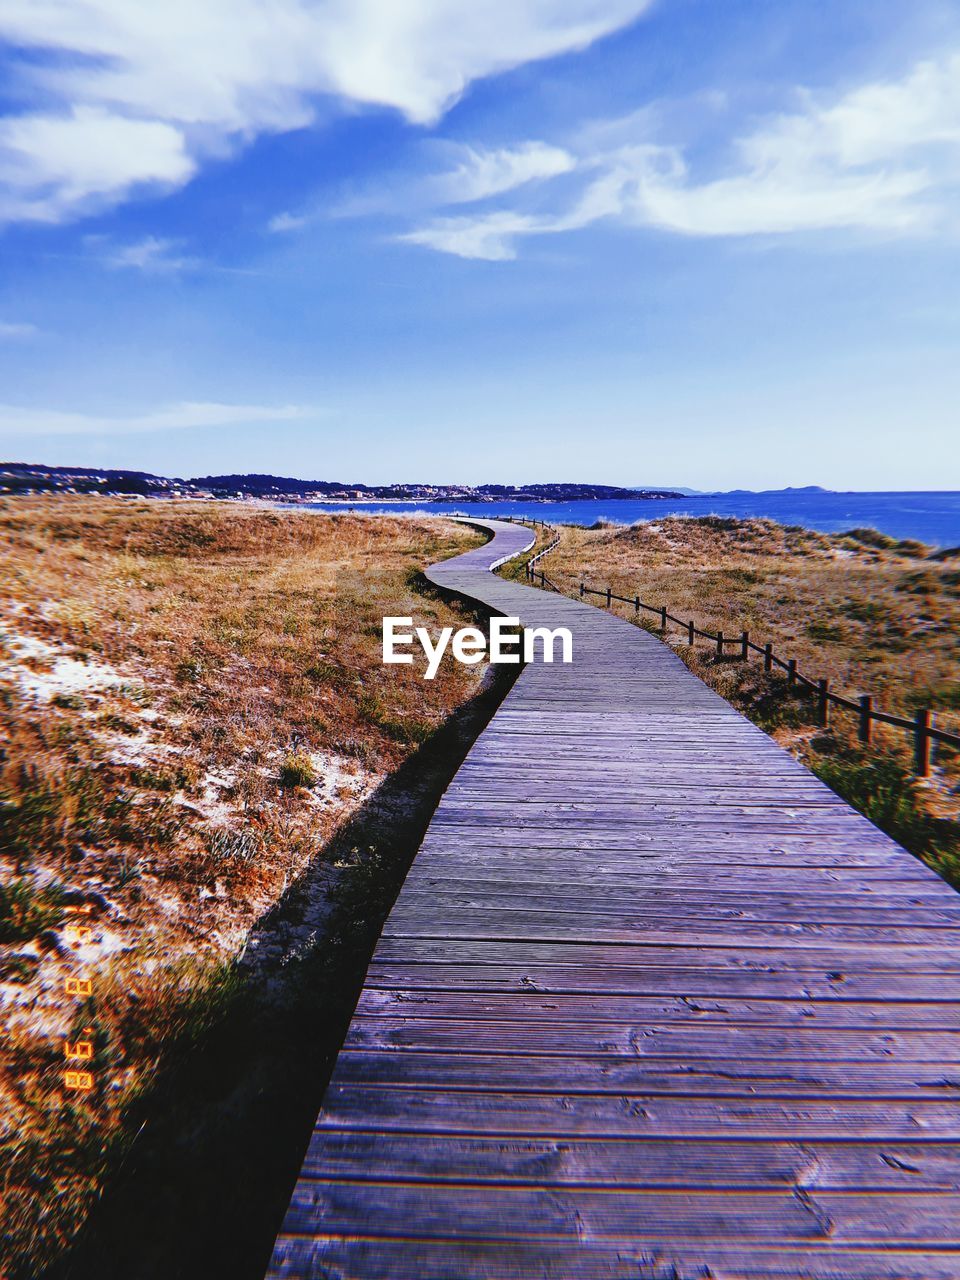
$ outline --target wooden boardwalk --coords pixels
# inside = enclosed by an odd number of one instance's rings
[[[269,1277],[345,1280],[533,1280],[759,1280],[958,1280],[960,1276],[960,896],[849,807],[694,676],[665,644],[623,620],[573,600],[498,579],[486,569],[530,540],[521,527],[490,524],[495,541],[431,570],[430,577],[533,625],[569,626],[574,634],[574,665],[529,665],[473,748],[444,797],[380,939],[275,1249]]]

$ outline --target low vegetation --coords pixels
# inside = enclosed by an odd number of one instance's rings
[[[556,585],[576,597],[580,581],[659,606],[705,630],[737,638],[746,629],[756,644],[771,642],[778,657],[797,660],[799,670],[812,679],[827,678],[832,688],[849,696],[869,692],[879,708],[906,716],[930,707],[939,726],[960,733],[960,550],[939,550],[865,529],[830,535],[758,519],[674,517],[632,526],[563,527],[561,545],[539,565]],[[684,630],[671,626],[665,636],[692,669],[817,772],[826,782],[918,856],[960,887],[960,756],[945,745],[935,750],[933,777],[920,781],[911,777],[911,736],[897,729],[874,725],[874,745],[867,752],[857,743],[855,717],[835,709],[827,731],[816,725],[814,701],[807,690],[788,687],[781,673],[766,674],[756,657],[742,663],[732,646],[722,661],[707,641],[689,648]],[[636,620],[653,631],[659,628],[657,616],[642,612]],[[619,604],[619,610],[633,619],[635,610]]]
[[[366,844],[363,817],[422,745],[442,736],[451,715],[478,700],[485,669],[449,663],[428,683],[413,668],[380,665],[382,614],[408,615],[423,626],[461,625],[464,619],[425,584],[420,567],[480,542],[482,536],[451,523],[400,517],[325,516],[227,504],[62,496],[0,500],[0,991],[5,998],[7,1069],[0,1087],[0,1211],[5,1242],[4,1278],[37,1277],[64,1254],[123,1160],[127,1173],[142,1159],[134,1132],[162,1128],[156,1102],[178,1065],[219,1036],[215,1072],[246,1083],[251,1061],[241,1046],[256,1022],[250,993],[271,981],[269,956],[240,974],[236,962],[305,871],[319,875],[324,920],[353,880],[376,879],[384,851]],[[363,903],[336,985],[316,985],[328,1006],[311,1004],[311,1019],[337,1029],[354,978],[387,907],[381,896],[358,890]],[[92,1045],[89,1091],[65,1088],[65,1044],[85,1037]],[[217,1088],[205,1078],[203,1106],[192,1113],[194,1160],[203,1163],[198,1132],[216,1110]],[[394,864],[402,865],[408,809],[402,788],[393,799]],[[300,960],[317,949],[320,925],[298,942]],[[150,1192],[162,1199],[175,1180],[167,1167]],[[71,978],[90,979],[90,993],[65,994]],[[262,1080],[254,1111],[274,1086]],[[242,1115],[229,1113],[249,1141]]]
[[[526,581],[526,565],[530,559],[545,549],[555,539],[557,532],[557,527],[550,525],[528,525],[529,532],[534,539],[533,546],[522,556],[514,558],[504,563],[497,571],[504,578],[514,581]],[[537,570],[549,568],[544,561],[536,565]]]

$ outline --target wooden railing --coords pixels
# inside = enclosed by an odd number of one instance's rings
[[[545,535],[549,530],[554,535],[552,541],[533,556],[526,561],[526,575],[529,580],[531,576],[532,568],[549,552],[553,550],[560,542],[560,535],[553,525],[549,525],[546,521],[533,518],[507,516],[497,518],[515,523],[519,523],[534,529],[540,529]]]
[[[666,605],[653,605],[642,600],[639,595],[628,597],[614,593],[610,587],[594,588],[579,580],[579,598],[589,595],[602,597],[608,609],[616,602],[632,606],[637,614],[646,611],[659,617],[661,634],[665,637],[670,622],[686,631],[689,646],[693,646],[698,638],[716,645],[716,655],[721,658],[733,654],[746,662],[752,653],[762,657],[765,671],[770,672],[776,668],[785,672],[788,686],[802,686],[813,692],[816,702],[817,724],[828,727],[831,705],[852,712],[857,716],[858,739],[866,745],[872,744],[872,724],[880,722],[912,733],[914,772],[921,777],[929,777],[931,768],[931,743],[942,743],[960,748],[960,735],[936,728],[932,722],[932,711],[926,708],[917,711],[912,719],[875,709],[872,696],[846,697],[831,690],[827,679],[813,679],[799,672],[796,659],[783,659],[775,653],[772,643],[756,644],[746,630],[729,636],[723,631],[711,632],[697,627],[693,620],[684,620],[671,613]],[[527,579],[565,595],[560,588],[533,566],[560,541],[558,536],[529,562],[527,568]]]
[[[539,561],[559,544],[560,540],[560,536],[557,532],[553,539],[549,544],[545,546],[529,560],[527,562],[527,574],[529,576],[534,567]]]

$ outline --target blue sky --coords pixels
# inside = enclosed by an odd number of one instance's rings
[[[12,460],[132,467],[179,475],[252,470],[340,480],[581,481],[725,488],[817,483],[843,488],[960,488],[957,244],[960,183],[960,9],[935,0],[483,0],[0,0],[0,456]]]

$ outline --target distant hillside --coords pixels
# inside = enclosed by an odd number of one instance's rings
[[[332,481],[306,480],[295,478],[256,473],[212,475],[193,478],[188,482],[197,488],[214,491],[228,491],[254,495],[329,493],[367,491],[369,487],[359,483],[348,483]]]
[[[191,483],[139,471],[121,469],[56,466],[0,462],[0,493],[63,491],[86,493],[136,494],[147,496],[177,494],[190,491]]]
[[[641,490],[605,485],[564,482],[517,485],[485,484],[475,486],[458,484],[396,483],[384,486],[373,486],[358,482],[317,481],[259,474],[233,474],[194,478],[191,483],[202,488],[218,491],[232,491],[259,496],[300,495],[318,495],[345,500],[478,501],[524,500],[529,501],[572,501],[590,499],[628,499],[681,496],[678,490],[653,489]]]
[[[445,502],[528,501],[628,500],[681,497],[679,489],[635,489],[613,486],[567,482],[530,484],[525,486],[490,484],[476,486],[452,484],[398,483],[377,487],[358,482],[308,480],[260,473],[210,475],[188,479],[170,478],[137,471],[0,462],[0,493],[60,491],[64,492],[138,494],[147,496],[246,497],[283,500],[395,501]]]

